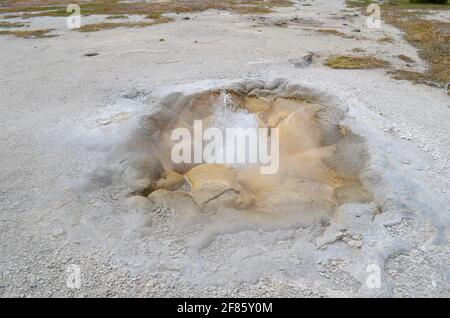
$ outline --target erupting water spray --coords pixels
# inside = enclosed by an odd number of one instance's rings
[[[260,170],[261,174],[274,174],[278,172],[279,168],[279,128],[226,128],[225,135],[221,129],[214,127],[210,127],[203,131],[203,120],[194,120],[194,134],[192,137],[189,129],[182,127],[177,128],[172,131],[171,140],[178,142],[173,147],[171,153],[172,163],[179,164],[185,163],[190,164],[201,164],[205,163],[210,164],[261,164]],[[205,146],[204,142],[208,142]]]

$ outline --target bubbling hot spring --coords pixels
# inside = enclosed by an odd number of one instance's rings
[[[255,88],[248,90],[225,88],[186,95],[174,93],[162,100],[157,110],[144,118],[127,146],[129,155],[123,179],[133,191],[130,200],[134,206],[141,205],[166,208],[175,211],[179,219],[193,219],[197,216],[219,213],[234,215],[236,221],[246,219],[252,222],[270,224],[288,224],[293,220],[303,220],[330,215],[336,207],[345,203],[371,201],[371,196],[361,183],[359,177],[368,160],[364,140],[341,122],[345,115],[343,111],[307,94]],[[258,128],[279,129],[279,171],[274,174],[261,174],[259,164],[180,163],[176,165],[171,158],[171,150],[177,142],[171,140],[172,130],[182,126],[194,134],[194,124],[195,120],[201,120],[203,128],[215,127],[221,130],[232,127],[246,128],[253,127]]]

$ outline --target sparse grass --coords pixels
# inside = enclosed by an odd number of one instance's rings
[[[25,25],[24,23],[16,22],[0,22],[0,28],[15,28],[24,27]]]
[[[25,2],[17,1],[13,3],[12,4],[10,0],[10,6],[7,6],[0,8],[0,13],[32,12],[50,11],[55,10],[66,10],[66,6],[58,5],[43,5],[42,3],[38,3],[35,5],[30,5],[30,2]],[[6,6],[9,3],[5,3]]]
[[[166,23],[172,21],[172,18],[163,17],[162,18],[154,21],[148,22],[122,22],[124,23],[116,22],[106,22],[84,25],[76,31],[83,32],[94,32],[103,30],[107,30],[121,27],[132,28],[142,28],[152,26],[157,24]]]
[[[4,18],[2,19],[10,19],[21,18],[22,16],[23,15],[14,14],[10,14],[2,17]]]
[[[345,34],[337,30],[331,29],[319,29],[316,31],[322,33],[332,35],[343,37],[347,36]]]
[[[161,17],[161,13],[150,13],[152,14],[148,14],[146,17],[146,18],[153,19],[160,19]]]
[[[0,31],[0,35],[10,35],[22,38],[30,39],[31,38],[47,38],[57,36],[55,35],[49,35],[48,33],[54,30],[52,29],[41,29],[37,30],[16,31],[7,30],[9,31]]]
[[[403,54],[399,54],[401,55],[397,55],[398,58],[407,63],[415,63],[415,60],[410,57]]]
[[[394,79],[401,80],[405,80],[405,79],[419,83],[425,81],[425,78],[423,73],[418,72],[414,71],[404,70],[396,69],[398,70],[393,70],[389,71],[389,75],[390,73]]]
[[[383,60],[381,60],[371,56],[360,57],[352,56],[340,55],[338,56],[331,56],[325,61],[325,65],[331,68],[338,69],[368,69],[385,67],[389,65],[389,63]]]
[[[367,52],[365,51],[367,50],[360,48],[356,48],[352,49],[352,52],[359,53]]]
[[[156,2],[141,2],[123,3],[118,0],[97,0],[91,3],[85,0],[79,2],[82,15],[90,15],[94,14],[107,15],[138,14],[144,15],[161,14],[172,12],[181,13],[198,12],[210,9],[227,10],[245,14],[247,13],[260,14],[271,12],[273,8],[289,6],[292,4],[290,0],[195,0]],[[71,14],[66,12],[66,5],[72,1],[66,0],[48,0],[44,1],[38,0],[38,4],[30,5],[30,2],[25,0],[4,0],[6,7],[0,9],[0,13],[18,12],[29,13],[29,16],[67,16]]]
[[[422,74],[423,78],[418,81],[423,82],[435,82],[439,83],[443,86],[450,81],[450,23],[424,20],[418,18],[402,20],[392,16],[387,20],[391,23],[398,26],[405,31],[407,41],[419,48],[419,53],[422,58],[427,61],[429,66],[426,72]],[[417,81],[417,74],[412,75],[408,72],[399,72],[395,78]]]
[[[378,43],[392,43],[390,44],[394,43],[394,39],[392,37],[386,36],[384,37],[383,37],[377,40]]]
[[[412,9],[413,10],[427,10],[431,9],[438,10],[447,10],[450,8],[449,4],[443,4],[421,3],[412,3],[408,0],[391,0],[381,4],[383,8],[391,7],[391,9],[398,10]],[[380,4],[379,2],[372,0],[346,0],[348,7],[365,7],[372,3]]]
[[[272,12],[272,9],[269,7],[259,5],[253,6],[245,6],[236,5],[229,7],[234,11],[241,14],[266,14]]]
[[[350,7],[360,7],[369,5],[369,4],[373,2],[369,0],[346,0],[347,6]]]
[[[107,30],[120,27],[136,26],[137,25],[126,23],[103,22],[101,23],[97,23],[84,25],[78,29],[76,29],[77,31],[82,32],[94,32],[102,30]]]
[[[126,15],[114,15],[110,16],[108,16],[105,18],[109,20],[122,19],[128,19],[128,16]]]
[[[422,73],[404,70],[395,70],[389,71],[395,79],[409,80],[415,82],[436,85],[443,87],[450,81],[450,23],[423,19],[422,15],[429,13],[429,10],[450,10],[450,4],[428,4],[430,3],[412,4],[407,0],[391,0],[390,3],[382,4],[382,19],[404,31],[406,40],[413,45],[418,48],[420,57],[428,62],[428,70]],[[374,1],[364,0],[360,1],[352,0],[346,0],[350,6],[357,6],[362,8]]]
[[[154,21],[148,22],[136,22],[124,23],[106,22],[87,25],[82,26],[78,31],[83,32],[91,32],[122,27],[130,28],[135,27],[140,28],[173,21],[173,19],[163,16],[164,13],[174,12],[177,13],[188,13],[204,11],[209,9],[226,10],[244,14],[248,13],[261,14],[271,12],[273,8],[289,6],[293,3],[289,0],[187,0],[148,2],[140,2],[124,3],[117,0],[96,0],[93,3],[88,0],[82,0],[78,2],[83,16],[96,15],[106,15],[108,20],[121,19],[125,19],[128,14],[144,15]],[[74,2],[71,0],[36,0],[32,2],[25,0],[2,0],[2,7],[0,7],[0,13],[16,13],[14,17],[27,18],[42,16],[58,17],[67,16],[73,13],[66,11],[67,5]],[[33,37],[49,37],[44,30],[37,30],[33,31],[2,31],[0,34],[8,34],[26,38]]]

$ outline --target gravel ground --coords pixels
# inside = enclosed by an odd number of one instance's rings
[[[350,54],[354,48],[360,48],[401,68],[421,70],[425,67],[414,48],[405,42],[400,31],[386,24],[380,29],[367,29],[364,17],[345,7],[344,1],[317,0],[313,1],[295,1],[295,5],[264,16],[212,11],[190,14],[190,20],[183,20],[184,15],[173,15],[175,22],[142,29],[118,29],[89,33],[65,30],[65,19],[44,17],[29,19],[32,27],[52,26],[59,36],[45,39],[24,39],[0,36],[0,108],[2,116],[0,146],[0,297],[157,297],[202,296],[347,297],[370,296],[419,297],[450,297],[449,247],[450,177],[449,146],[450,100],[442,89],[393,80],[384,70],[332,70],[321,64],[328,55]],[[172,92],[187,92],[237,83],[272,82],[279,77],[320,94],[333,96],[332,100],[347,108],[345,123],[367,140],[372,159],[363,179],[374,195],[374,203],[345,206],[329,223],[264,229],[248,227],[219,230],[201,222],[182,227],[151,214],[132,213],[126,203],[128,190],[120,180],[117,158],[111,159],[111,150],[128,142],[142,115],[157,107],[158,99]],[[346,34],[345,38],[319,33],[314,28],[338,29]],[[397,57],[401,53],[419,62],[409,66]],[[312,64],[303,68],[297,66],[312,51]],[[78,268],[81,274],[80,286],[70,280]],[[380,44],[377,40],[386,36],[392,37],[395,43]],[[379,272],[380,285],[370,279]],[[99,53],[88,58],[86,53]]]

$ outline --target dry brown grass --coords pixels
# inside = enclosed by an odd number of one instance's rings
[[[80,6],[82,15],[86,16],[95,14],[100,15],[108,15],[107,20],[121,19],[125,19],[128,14],[136,14],[143,15],[155,21],[147,22],[138,22],[122,23],[106,22],[87,25],[82,26],[78,31],[83,32],[91,32],[116,28],[125,27],[129,28],[134,27],[140,28],[173,21],[174,20],[162,15],[165,13],[173,12],[178,13],[187,13],[204,11],[209,9],[228,10],[243,14],[262,14],[271,12],[273,8],[287,6],[293,4],[288,0],[193,0],[158,2],[144,2],[122,3],[117,0],[95,0],[95,2],[82,0],[77,2]],[[66,11],[67,4],[74,2],[71,0],[36,0],[32,2],[25,0],[2,0],[3,7],[0,8],[0,13],[20,13],[20,15],[14,14],[16,17],[27,18],[39,16],[68,16],[72,13]],[[17,31],[17,36],[27,37],[28,31]],[[44,35],[40,36],[36,34],[36,37],[45,37]],[[0,34],[14,34],[4,32]]]
[[[146,18],[155,19],[160,19],[162,15],[160,14],[162,13],[151,13],[150,15],[149,13],[146,17]]]
[[[110,16],[107,16],[106,19],[109,20],[124,19],[128,19],[128,16],[126,15],[114,15]]]
[[[397,16],[391,16],[386,19],[391,23],[398,26],[405,31],[406,38],[410,43],[419,48],[419,54],[423,59],[427,61],[429,66],[427,71],[420,76],[410,72],[397,72],[395,78],[400,79],[404,79],[422,82],[435,82],[444,85],[450,81],[450,23],[425,20],[418,18],[413,18],[405,20],[401,19]]]
[[[319,29],[316,31],[325,34],[337,36],[344,37],[347,35],[337,30],[333,29]]]
[[[450,4],[445,5],[427,4],[412,4],[407,0],[391,0],[391,2],[396,5],[382,4],[382,19],[404,31],[406,40],[418,48],[420,57],[428,63],[428,70],[422,73],[404,70],[391,70],[390,72],[395,79],[410,80],[416,82],[434,85],[439,85],[443,88],[450,80],[450,23],[446,22],[429,20],[424,19],[422,15],[429,13],[429,10],[450,10]],[[354,0],[346,0],[350,5],[364,8],[370,1],[364,0],[360,1]],[[408,63],[413,62],[398,56],[401,59]]]
[[[52,29],[41,29],[37,30],[16,31],[7,30],[9,31],[0,31],[0,35],[10,35],[22,38],[30,39],[31,38],[47,38],[57,36],[55,35],[49,35],[48,33],[54,30]]]
[[[416,82],[423,82],[424,80],[424,74],[419,72],[406,70],[402,70],[398,69],[399,70],[392,70],[389,72],[392,76],[394,79],[401,80],[407,79]]]
[[[269,7],[259,6],[241,6],[237,5],[235,6],[231,6],[230,8],[235,12],[242,14],[266,14],[272,12],[272,11]]]
[[[378,43],[394,43],[394,39],[392,37],[386,36],[384,37],[383,37],[377,40]]]
[[[398,58],[403,61],[407,63],[415,63],[415,60],[410,57],[403,54],[399,54],[401,55],[397,55]]]
[[[288,6],[292,4],[290,0],[189,0],[179,1],[122,3],[117,0],[97,0],[94,2],[83,0],[78,2],[80,6],[82,15],[100,14],[107,15],[140,14],[144,15],[155,14],[162,14],[172,12],[184,13],[204,11],[209,9],[228,10],[240,13],[247,13],[262,14],[271,12],[273,8]],[[73,2],[72,0],[39,0],[32,3],[28,1],[18,0],[4,0],[5,7],[0,9],[0,13],[4,12],[17,12],[28,13],[28,16],[67,16],[71,13],[66,13],[66,5]]]
[[[24,27],[25,25],[24,23],[16,22],[2,22],[4,21],[0,22],[0,28],[15,28]]]
[[[381,60],[371,56],[358,57],[354,56],[338,55],[340,56],[332,56],[327,59],[324,64],[330,68],[339,69],[368,69],[385,67],[389,65],[389,63],[383,60]]]
[[[85,25],[80,28],[75,30],[82,32],[94,32],[103,30],[107,30],[121,27],[132,28],[142,28],[152,26],[158,24],[167,23],[173,20],[167,17],[162,17],[154,21],[148,22],[106,22],[91,24]]]
[[[11,19],[20,18],[23,16],[20,14],[8,14],[8,15],[1,17],[4,19]]]

